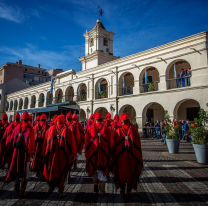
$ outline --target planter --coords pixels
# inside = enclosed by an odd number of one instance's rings
[[[207,164],[208,162],[208,145],[193,144],[194,149],[196,157],[198,163],[205,164]]]
[[[179,151],[180,139],[166,139],[166,141],[169,153],[178,153]]]

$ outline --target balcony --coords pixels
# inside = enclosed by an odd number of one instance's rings
[[[167,89],[179,88],[184,87],[191,86],[191,84],[190,77],[186,77],[182,78],[181,77],[177,78],[169,79],[166,80],[167,84]]]
[[[64,105],[74,105],[76,104],[73,100],[74,95],[66,95],[62,96],[56,97],[48,99],[47,98],[46,105],[47,107],[54,106],[59,105],[57,106]]]
[[[30,107],[31,108],[35,108],[35,104],[31,104]]]
[[[12,111],[13,109],[13,107],[10,107],[9,110]]]
[[[18,110],[22,110],[22,106],[18,106]]]
[[[24,109],[28,109],[28,105],[24,105]]]
[[[133,86],[128,86],[130,87],[125,87],[119,88],[119,92],[120,90],[119,94],[122,95],[129,95],[133,94]]]
[[[17,110],[17,106],[16,107],[15,105],[14,110]]]
[[[96,99],[108,98],[108,90],[103,90],[105,91],[101,91],[100,94],[97,90],[95,93],[96,97]]]
[[[141,91],[141,93],[149,92],[154,91],[158,91],[158,85],[159,81],[156,81],[154,82],[143,84],[140,85]]]
[[[38,105],[38,107],[43,107],[44,103],[45,102],[39,102]]]
[[[77,96],[77,101],[86,101],[86,94],[81,94],[83,95]]]

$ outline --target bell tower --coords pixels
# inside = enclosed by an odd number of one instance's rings
[[[113,55],[113,37],[115,33],[106,30],[100,19],[98,19],[95,25],[91,31],[84,34],[85,40],[85,55],[84,57],[80,57],[79,59],[82,63],[82,71],[85,70],[95,67],[99,65],[119,58],[120,57],[114,56]]]

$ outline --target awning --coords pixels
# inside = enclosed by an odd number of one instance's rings
[[[28,109],[17,111],[14,113],[18,112],[19,113],[24,113],[25,110],[29,113],[39,113],[43,112],[58,111],[62,111],[77,110],[73,108],[72,110],[72,108],[64,107],[56,106],[52,106],[54,107],[50,107],[38,108]]]

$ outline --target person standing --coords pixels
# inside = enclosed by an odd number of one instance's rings
[[[2,116],[2,121],[0,121],[0,146],[2,143],[2,141],[4,133],[6,129],[9,125],[8,121],[8,117],[6,113],[5,112]]]
[[[186,73],[183,68],[180,75],[181,79],[181,83],[182,87],[183,87],[187,86],[185,84],[185,79]]]
[[[76,156],[76,144],[72,135],[72,133],[70,129],[65,125],[65,119],[64,115],[59,115],[56,119],[57,124],[53,126],[48,130],[47,137],[46,146],[45,153],[43,174],[49,185],[49,189],[47,193],[52,194],[56,186],[57,187],[59,188],[58,194],[58,198],[60,198],[64,197],[64,185],[67,180],[67,175],[70,168],[73,160]]]
[[[109,175],[110,167],[110,153],[108,149],[112,147],[111,138],[111,133],[109,129],[103,124],[102,115],[98,112],[96,112],[95,116],[94,114],[95,123],[89,126],[88,130],[86,132],[85,146],[86,166],[89,176],[93,176],[94,188],[94,192],[96,192],[97,193],[100,189],[100,196],[103,197],[105,196],[105,184]]]
[[[162,128],[163,128],[163,142],[165,146],[166,144],[166,137],[167,129],[168,125],[167,120],[164,120]]]
[[[111,114],[109,112],[106,114],[106,118],[103,123],[104,124],[109,128],[111,129],[111,122],[112,124]]]
[[[155,126],[155,128],[157,139],[160,139],[161,137],[160,124],[159,120],[157,120]]]
[[[8,183],[15,180],[15,185],[14,190],[19,192],[20,197],[22,197],[26,195],[25,191],[26,189],[27,183],[29,179],[29,175],[30,159],[33,155],[34,147],[35,147],[34,136],[34,132],[32,127],[30,126],[29,121],[29,114],[25,111],[22,116],[22,123],[17,125],[14,130],[14,131],[11,136],[11,139],[13,139],[13,145],[14,149],[12,159],[9,170],[8,174],[7,174],[5,182]],[[21,182],[21,187],[20,184],[20,180]]]
[[[42,114],[40,117],[40,122],[33,127],[34,131],[35,147],[33,160],[31,165],[31,169],[36,172],[37,177],[38,177],[41,179],[43,179],[43,165],[44,153],[43,144],[45,140],[46,142],[46,135],[47,131],[49,128],[49,126],[46,121],[47,118],[45,114]]]
[[[191,86],[191,82],[190,79],[192,75],[191,73],[191,69],[190,67],[187,71],[187,86]]]
[[[116,188],[121,188],[120,193],[125,196],[125,190],[127,185],[127,195],[130,195],[131,193],[132,188],[137,189],[137,183],[143,167],[143,161],[141,147],[140,137],[137,129],[130,123],[130,119],[128,115],[124,113],[123,113],[120,118],[121,122],[122,122],[122,126],[117,129],[114,135],[114,142],[112,156],[112,167],[114,175],[115,182]]]

